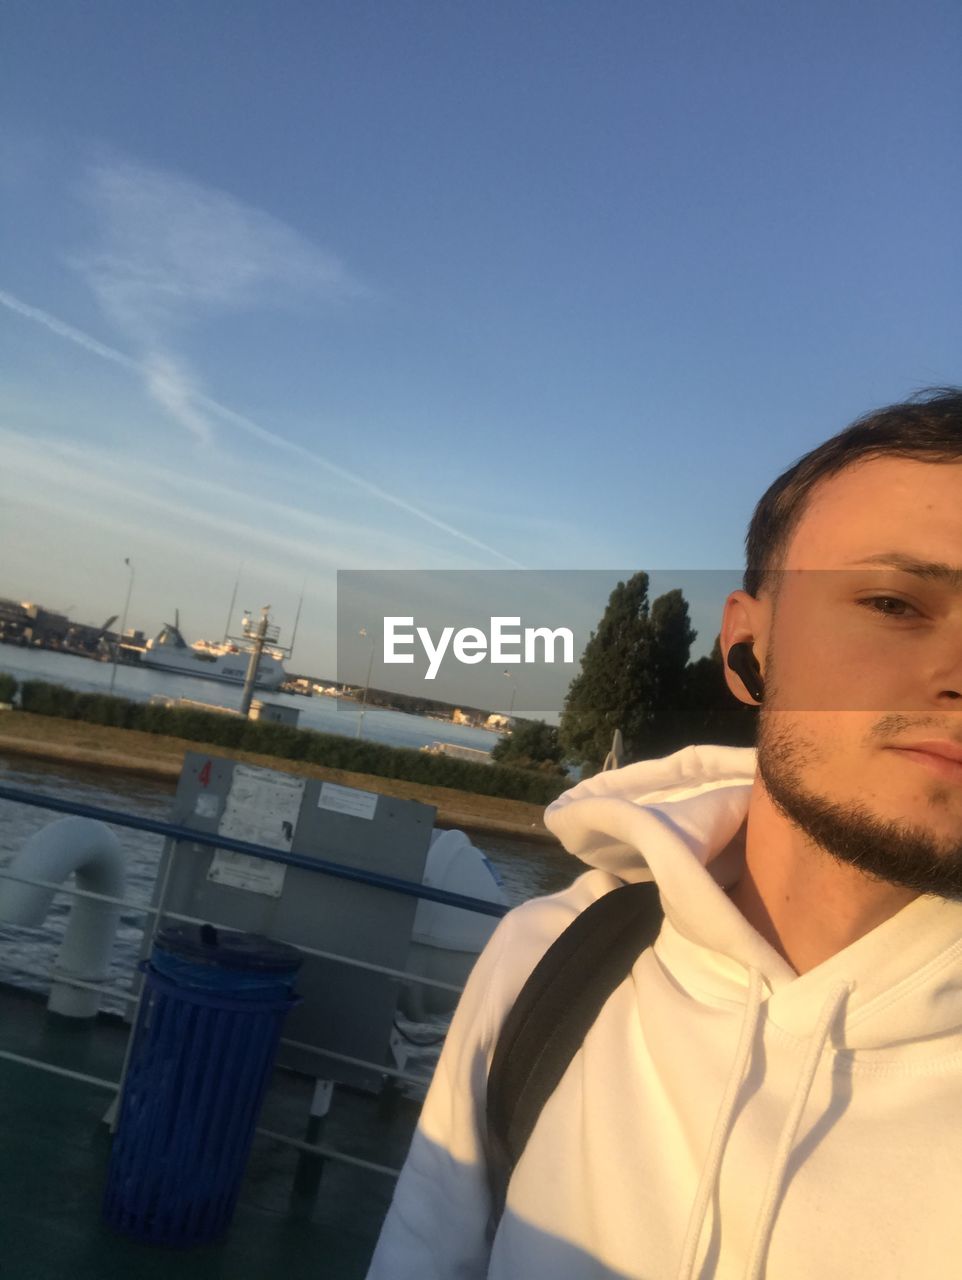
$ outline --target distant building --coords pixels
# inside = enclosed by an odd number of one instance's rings
[[[23,634],[27,621],[23,605],[19,602],[7,599],[0,599],[0,638],[9,641],[18,641],[25,643]]]
[[[454,708],[451,719],[454,724],[465,725],[470,725],[474,722],[472,716],[464,712],[459,708]]]
[[[497,713],[492,713],[485,719],[483,728],[494,730],[500,730],[507,729],[511,724],[511,717]]]
[[[39,605],[24,601],[22,608],[25,616],[23,633],[29,644],[37,645],[61,645],[65,639],[70,623],[66,615],[50,611]]]

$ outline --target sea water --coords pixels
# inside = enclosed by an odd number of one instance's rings
[[[488,751],[499,741],[499,734],[475,727],[369,706],[364,711],[361,738],[391,746],[418,749],[437,740]],[[81,692],[108,693],[113,672],[112,664],[52,651],[0,644],[0,672],[7,672],[21,682],[33,679],[59,684]],[[142,666],[118,664],[113,691],[116,696],[143,702],[158,694],[173,698],[186,698],[219,706],[239,708],[242,690],[240,686],[155,670]],[[300,711],[298,727],[355,738],[362,718],[358,700],[319,695],[309,697],[257,689],[255,697]]]
[[[90,768],[29,760],[0,754],[0,783],[24,790],[164,821],[168,821],[176,784],[172,781],[157,781]],[[131,975],[140,954],[145,917],[135,906],[150,904],[164,837],[119,826],[111,827],[128,856],[126,897],[134,906],[121,914],[107,987],[101,1008],[120,1013],[127,1007],[121,995],[129,991]],[[515,837],[484,834],[472,838],[496,866],[510,905],[563,888],[585,868],[555,845]],[[45,924],[35,930],[0,924],[0,980],[40,992],[49,991],[49,978],[74,898],[56,894]],[[63,816],[52,811],[0,800],[0,866],[7,862],[34,832]],[[437,1056],[436,1047],[414,1055],[411,1069],[428,1072]],[[438,1019],[425,1028],[412,1026],[413,1034],[442,1032],[448,1019]]]

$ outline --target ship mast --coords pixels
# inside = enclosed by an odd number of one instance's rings
[[[239,583],[239,575],[235,581],[225,627],[223,642],[226,644],[229,635],[230,625],[236,600]]]
[[[242,715],[249,716],[259,672],[259,667],[265,647],[269,646],[286,658],[290,657],[293,646],[284,646],[279,643],[280,627],[270,622],[270,605],[262,607],[260,618],[255,621],[248,610],[244,611],[242,623],[243,636],[228,636],[227,638],[239,644],[249,647],[249,658],[239,710]]]
[[[249,615],[245,615],[244,626],[244,634],[246,639],[253,642],[240,704],[240,713],[245,717],[249,715],[260,663],[265,645],[269,643],[275,646],[279,636],[279,627],[269,622],[270,605],[262,607],[260,620],[256,623],[251,620]]]
[[[294,649],[304,595],[304,588],[306,585],[306,579],[299,598],[289,651],[289,656],[292,657]]]

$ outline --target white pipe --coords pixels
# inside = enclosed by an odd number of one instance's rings
[[[126,859],[117,837],[102,823],[81,817],[69,817],[53,822],[32,836],[6,867],[9,872],[60,884],[74,873],[79,889],[123,899],[126,879]],[[108,976],[112,947],[121,912],[118,906],[81,897],[73,906],[54,969],[54,980],[48,1001],[48,1010],[70,1017],[85,1018],[96,1016],[101,994],[56,981],[58,976],[90,983],[102,983]],[[5,881],[0,882],[0,922],[23,927],[40,927],[45,921],[56,889]]]

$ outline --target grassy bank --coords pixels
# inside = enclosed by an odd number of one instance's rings
[[[138,731],[226,749],[233,755],[240,751],[312,764],[326,768],[542,805],[549,803],[569,784],[565,778],[549,772],[467,760],[362,739],[246,717],[196,705],[146,703],[99,693],[82,692],[44,681],[29,680],[19,688],[19,707],[28,713],[118,729]]]
[[[307,777],[313,777],[400,798],[416,800],[437,807],[439,825],[555,841],[543,824],[544,805],[462,791],[453,788],[383,777],[163,735],[11,710],[0,713],[0,754],[17,755],[132,773],[174,783],[179,776],[186,750],[239,759],[247,763]]]

